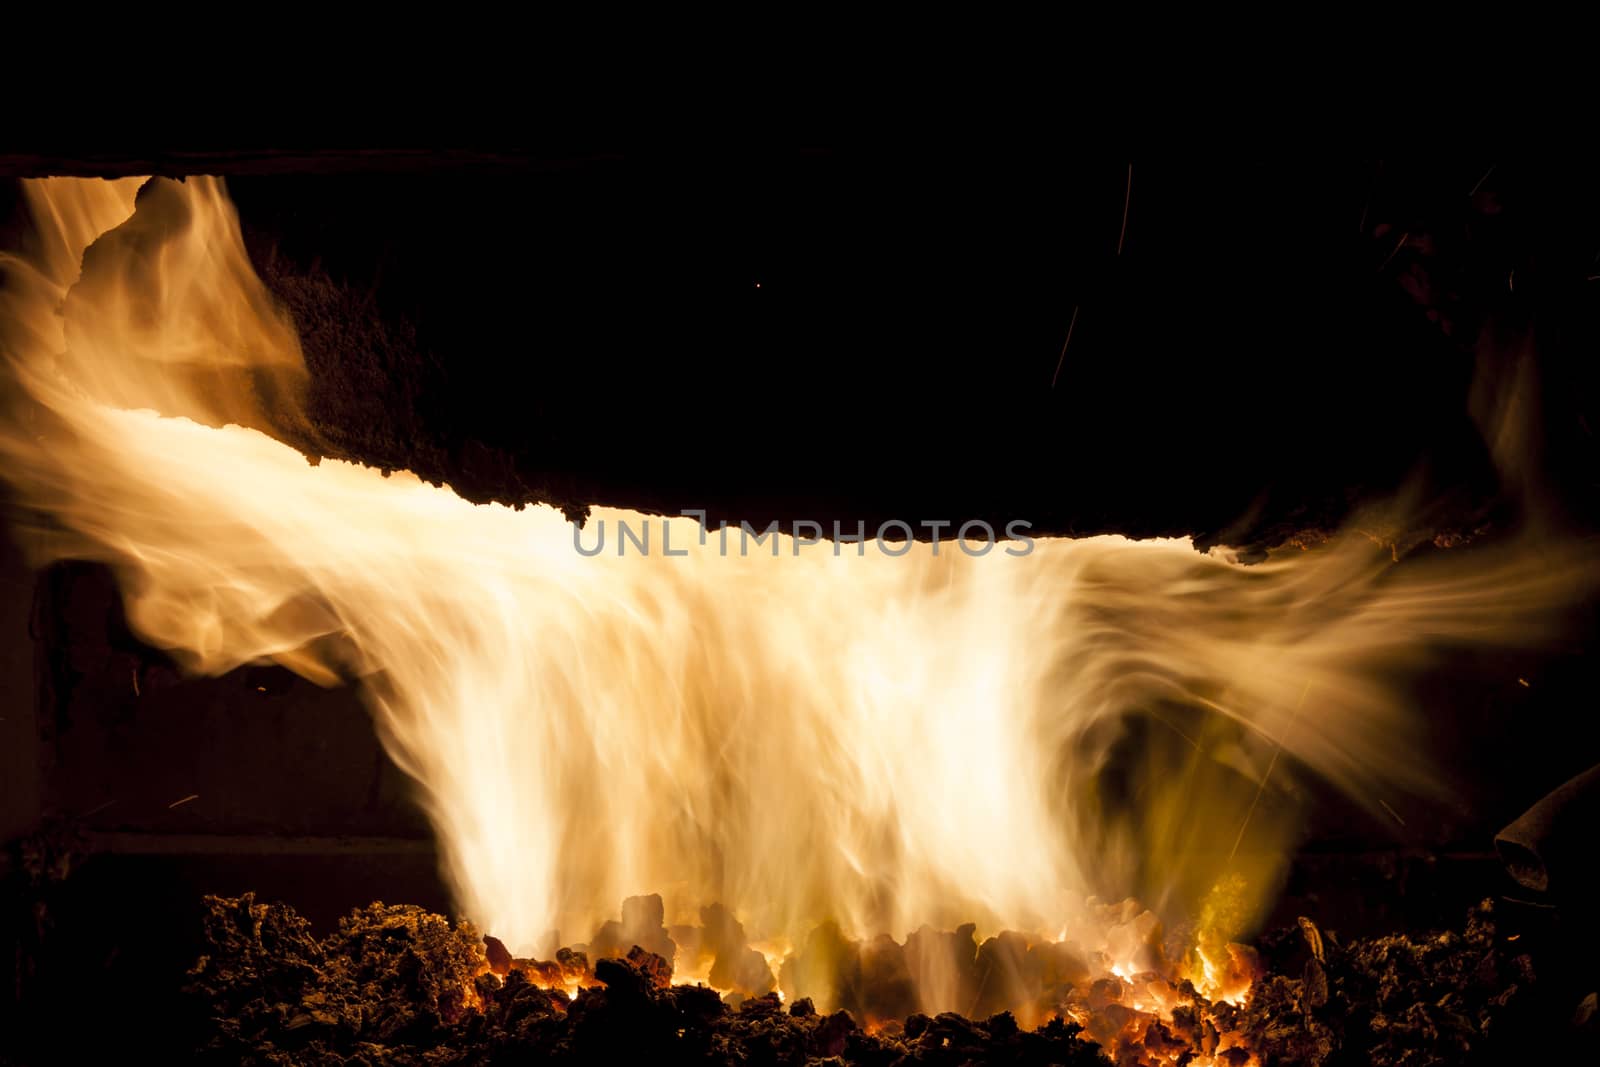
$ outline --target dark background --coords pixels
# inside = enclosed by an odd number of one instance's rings
[[[1129,161],[1028,143],[948,142],[886,149],[858,139],[849,143],[589,145],[542,151],[330,152],[219,151],[107,157],[37,153],[0,161],[8,173],[226,173],[257,268],[295,315],[314,374],[308,450],[416,471],[476,500],[708,509],[737,520],[1030,519],[1040,531],[1187,534],[1251,545],[1337,524],[1352,506],[1423,472],[1446,507],[1434,526],[1476,528],[1496,484],[1467,417],[1466,387],[1479,360],[1504,360],[1531,342],[1540,352],[1552,454],[1562,459],[1569,506],[1592,512],[1595,308],[1600,228],[1595,164],[1535,159],[1366,160],[1303,153],[1152,158]]]
[[[1599,232],[1590,171],[1549,164],[1375,163],[1331,159],[1157,160],[1132,166],[1028,150],[966,152],[957,144],[942,152],[882,154],[856,148],[697,154],[627,153],[390,176],[237,177],[231,184],[256,258],[307,329],[321,450],[417,469],[474,499],[700,508],[748,519],[1023,518],[1050,532],[1184,533],[1248,544],[1339,521],[1353,501],[1386,491],[1423,469],[1465,522],[1492,496],[1493,479],[1467,419],[1466,390],[1486,330],[1497,360],[1531,332],[1571,353],[1591,351]],[[1588,359],[1549,358],[1550,431],[1581,452],[1593,371]],[[302,283],[326,275],[344,298]]]
[[[305,450],[419,472],[479,501],[708,509],[734,520],[1031,519],[1037,532],[1176,534],[1257,547],[1334,528],[1353,509],[1415,478],[1439,503],[1404,540],[1465,532],[1491,538],[1515,519],[1467,413],[1473,367],[1534,352],[1544,391],[1542,472],[1568,524],[1596,530],[1594,418],[1600,167],[1555,160],[1368,160],[1309,155],[1134,160],[1050,150],[951,144],[908,152],[809,142],[752,149],[607,145],[549,151],[21,153],[0,157],[2,174],[226,173],[256,266],[298,321],[313,376]],[[144,1026],[195,954],[199,894],[251,890],[292,903],[326,929],[341,912],[375,898],[447,907],[426,828],[351,690],[321,690],[274,668],[188,681],[128,633],[108,574],[66,563],[35,576],[8,547],[0,633],[7,937],[19,970],[10,1012],[72,996],[85,981],[115,983],[128,1028]],[[1452,659],[1420,683],[1437,751],[1460,787],[1455,803],[1405,806],[1383,823],[1330,796],[1319,811],[1281,912],[1335,915],[1346,930],[1455,920],[1466,901],[1506,889],[1489,848],[1493,831],[1600,754],[1589,698],[1596,621],[1586,613],[1565,645],[1541,655]],[[13,181],[0,194],[7,248],[23,227]]]

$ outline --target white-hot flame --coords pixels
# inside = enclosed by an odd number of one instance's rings
[[[1360,797],[1433,782],[1398,681],[1440,641],[1537,641],[1550,610],[1587,586],[1593,568],[1558,542],[1535,554],[1519,545],[1393,565],[1389,550],[1357,535],[1246,568],[1180,541],[1042,540],[1024,557],[997,549],[981,558],[917,543],[901,558],[781,542],[723,556],[690,519],[650,519],[651,553],[617,555],[619,522],[639,531],[643,516],[599,510],[582,538],[589,548],[606,524],[606,551],[590,559],[575,551],[572,527],[554,510],[475,506],[415,478],[332,461],[314,465],[271,434],[297,424],[304,368],[294,330],[250,268],[231,207],[216,180],[152,181],[126,180],[29,182],[40,234],[28,255],[8,257],[1,320],[6,370],[0,438],[7,479],[55,554],[100,558],[117,570],[136,631],[206,674],[273,659],[321,682],[360,678],[391,756],[418,782],[463,911],[523,954],[582,939],[629,894],[663,892],[671,914],[722,901],[757,935],[799,942],[824,917],[864,935],[975,919],[983,928],[1058,929],[1091,891],[1174,892],[1169,904],[1195,904],[1231,866],[1257,904],[1271,888],[1292,821],[1256,799],[1266,772],[1287,784],[1292,758]]]

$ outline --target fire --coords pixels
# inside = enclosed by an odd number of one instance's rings
[[[1086,944],[1111,935],[1083,902],[1094,893],[1136,896],[1165,916],[1211,912],[1216,928],[1199,932],[1188,976],[1207,992],[1238,999],[1249,985],[1225,946],[1247,931],[1274,890],[1298,824],[1295,781],[1309,769],[1376,807],[1386,791],[1438,789],[1400,680],[1443,642],[1536,642],[1595,575],[1589,556],[1559,538],[1404,560],[1358,533],[1248,567],[1180,540],[1042,539],[1028,555],[968,555],[917,543],[901,558],[816,551],[721,555],[690,518],[665,519],[681,556],[575,552],[571,526],[552,509],[475,506],[414,476],[307,458],[282,441],[306,439],[299,401],[306,374],[294,328],[253,273],[220,181],[29,182],[40,234],[29,254],[5,257],[0,455],[42,554],[100,559],[117,571],[133,627],[202,674],[273,660],[323,684],[359,680],[389,753],[417,782],[462,911],[520,955],[549,959],[558,945],[585,942],[623,897],[660,891],[670,919],[719,902],[736,914],[776,972],[823,920],[857,937],[976,922],[980,933],[1050,931]],[[1171,1011],[1171,987],[1153,985],[1134,930],[1105,973],[1140,990],[1138,1003]],[[924,1003],[955,1011],[936,968],[916,976]],[[600,510],[591,521],[639,524],[639,515]],[[1207,894],[1229,884],[1227,908]]]

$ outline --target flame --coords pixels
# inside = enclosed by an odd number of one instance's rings
[[[670,916],[722,901],[780,961],[822,919],[862,936],[975,921],[981,930],[1057,931],[1086,943],[1108,936],[1083,903],[1093,893],[1135,894],[1164,914],[1196,914],[1224,881],[1234,899],[1197,938],[1196,982],[1232,998],[1225,945],[1248,928],[1274,890],[1299,822],[1295,783],[1307,768],[1372,805],[1380,790],[1437,790],[1402,682],[1444,642],[1533,643],[1550,634],[1555,610],[1591,588],[1592,560],[1556,538],[1405,559],[1357,532],[1246,567],[1182,540],[1040,540],[1029,555],[967,555],[918,543],[897,559],[779,543],[724,557],[693,521],[596,510],[583,541],[591,546],[602,522],[612,537],[598,557],[579,555],[571,526],[552,509],[473,506],[443,487],[342,462],[311,463],[282,439],[300,439],[305,368],[293,327],[252,271],[220,181],[27,182],[39,230],[32,248],[2,260],[0,444],[6,475],[45,556],[101,559],[116,570],[135,630],[202,674],[273,660],[325,685],[359,679],[389,754],[418,784],[461,909],[523,956],[585,939],[624,896],[662,891]],[[656,551],[618,555],[617,527],[649,528]],[[1150,969],[1132,943],[1110,972],[1129,979]]]

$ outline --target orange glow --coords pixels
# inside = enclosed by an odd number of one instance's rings
[[[902,557],[801,552],[721,556],[690,519],[666,520],[688,556],[577,554],[571,527],[555,509],[475,506],[411,475],[307,458],[279,440],[300,425],[305,369],[293,327],[252,272],[222,183],[205,178],[142,183],[53,180],[26,183],[43,238],[32,258],[8,257],[1,315],[8,393],[0,418],[3,467],[47,556],[101,559],[117,572],[135,630],[203,675],[274,661],[324,685],[358,678],[389,754],[418,784],[460,909],[519,955],[548,957],[557,945],[584,942],[624,896],[662,892],[670,921],[718,901],[737,914],[774,972],[824,919],[859,937],[976,922],[980,939],[1009,928],[1099,952],[1139,1012],[1171,1013],[1178,978],[1232,1002],[1246,997],[1253,971],[1238,946],[1274,893],[1299,824],[1295,784],[1308,770],[1375,806],[1379,788],[1432,793],[1440,783],[1417,747],[1418,719],[1397,679],[1425,662],[1439,642],[1537,642],[1554,610],[1590,589],[1596,571],[1588,551],[1560,541],[1393,562],[1399,552],[1360,533],[1293,547],[1251,567],[1182,540],[1040,539],[1031,555],[973,557],[915,542]],[[1157,916],[1203,915],[1183,963],[1166,963]],[[1102,775],[1117,760],[1139,787],[1134,801],[1108,795]],[[919,975],[924,1002],[958,1011],[937,975]],[[1092,904],[1094,893],[1139,894],[1155,911]],[[598,508],[590,522],[639,524],[640,515]],[[685,435],[676,447],[744,447]],[[1149,737],[1130,743],[1129,723],[1152,724]],[[805,989],[827,1011],[835,990]]]

